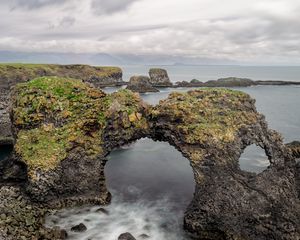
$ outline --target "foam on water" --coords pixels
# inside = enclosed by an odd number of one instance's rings
[[[68,231],[69,239],[78,240],[92,239],[103,240],[117,240],[119,235],[125,232],[129,232],[138,239],[142,239],[141,235],[145,234],[149,236],[148,240],[185,240],[190,239],[185,234],[182,228],[183,211],[178,210],[177,206],[172,206],[172,202],[165,198],[153,202],[145,200],[136,201],[132,202],[124,200],[121,195],[112,194],[115,195],[111,204],[102,208],[108,211],[108,214],[98,211],[99,206],[69,209],[60,211],[55,214],[48,217],[46,221],[46,226],[51,227],[56,226],[60,226]],[[70,231],[71,227],[83,222],[88,230],[82,233],[77,233]],[[139,191],[133,187],[130,191],[137,191],[135,194]]]

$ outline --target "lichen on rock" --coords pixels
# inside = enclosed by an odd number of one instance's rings
[[[153,87],[150,83],[150,78],[146,76],[132,76],[130,79],[129,84],[128,82],[127,89],[128,89],[132,91],[141,93],[152,92],[159,92],[159,90]]]
[[[167,72],[165,69],[155,68],[151,68],[149,71],[150,81],[151,85],[155,87],[171,87],[172,85],[171,81],[170,80]]]

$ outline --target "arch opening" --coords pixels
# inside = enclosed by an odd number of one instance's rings
[[[143,239],[142,236],[149,236],[149,240],[165,239],[170,240],[176,239],[181,240],[185,240],[189,239],[183,229],[183,224],[184,212],[192,200],[195,189],[194,173],[188,159],[184,158],[181,153],[167,142],[156,142],[148,138],[142,138],[134,143],[114,150],[107,156],[107,162],[105,166],[105,171],[106,185],[112,196],[112,201],[108,206],[85,208],[78,208],[60,211],[60,213],[49,217],[46,225],[53,226],[53,223],[67,230],[73,226],[82,222],[87,226],[88,231],[81,233],[68,232],[71,239],[95,239],[116,240],[121,233],[129,232],[137,239]]]
[[[268,157],[265,152],[265,150],[258,146],[254,144],[247,146],[242,153],[239,159],[239,165],[241,170],[258,174],[262,172],[267,169],[270,165],[270,162]]]

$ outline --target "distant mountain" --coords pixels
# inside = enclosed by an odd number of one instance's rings
[[[175,65],[179,66],[184,65],[228,65],[237,64],[236,62],[226,59],[195,58],[175,56],[165,55],[145,55],[123,54],[117,54],[113,55],[104,53],[98,53],[92,54],[84,53],[80,54],[72,53],[35,53],[0,51],[0,62],[9,62],[32,63],[42,63],[65,64],[78,64],[101,65]]]

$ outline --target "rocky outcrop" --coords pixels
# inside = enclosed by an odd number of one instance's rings
[[[52,76],[72,78],[79,79],[85,82],[92,83],[97,87],[113,86],[118,85],[123,83],[122,78],[122,70],[118,67],[97,67],[86,65],[67,65],[45,64],[0,64],[0,89],[8,89],[18,83],[25,82],[38,77],[48,76]]]
[[[295,168],[295,161],[287,150],[279,134],[269,129],[263,116],[256,111],[253,100],[247,95],[241,92],[218,89],[191,91],[184,94],[174,93],[155,107],[152,113],[152,119],[154,126],[154,138],[171,143],[190,160],[195,176],[196,188],[193,200],[186,212],[184,222],[185,229],[197,239],[298,239],[300,235],[299,224],[300,209],[297,191]],[[255,144],[263,148],[271,162],[268,169],[258,175],[240,170],[238,160],[244,149],[251,144]]]
[[[149,71],[150,81],[151,85],[155,87],[171,87],[172,85],[172,84],[168,76],[168,74],[166,70],[165,69],[155,68],[151,68]]]
[[[79,79],[85,82],[90,83],[97,87],[115,86],[124,84],[122,77],[122,70],[117,67],[96,67],[85,65],[65,65],[43,64],[0,64],[0,139],[0,146],[2,145],[13,144],[12,140],[11,125],[7,108],[8,104],[8,97],[11,88],[18,83],[25,82],[38,77],[47,76],[53,76],[74,78]]]
[[[300,232],[299,178],[295,159],[283,143],[280,135],[269,129],[263,116],[256,111],[255,102],[249,95],[238,91],[222,89],[210,89],[190,91],[186,93],[174,93],[154,107],[145,104],[137,94],[124,90],[111,94],[106,94],[77,80],[44,77],[17,86],[13,95],[12,114],[14,135],[16,139],[14,155],[10,161],[12,165],[22,163],[27,177],[24,181],[24,190],[31,201],[41,204],[47,204],[47,208],[86,203],[104,204],[110,201],[110,195],[105,184],[104,167],[107,160],[105,156],[113,149],[144,137],[149,137],[155,140],[166,141],[173,145],[189,160],[194,172],[196,186],[193,200],[185,213],[184,226],[187,232],[196,239],[244,239],[248,240],[285,239],[298,240]],[[270,166],[263,172],[258,174],[242,171],[239,167],[239,158],[246,147],[254,143],[264,149],[270,161]]]
[[[110,195],[105,187],[104,174],[105,156],[109,150],[118,145],[139,138],[147,129],[147,122],[145,118],[145,107],[138,95],[126,90],[107,95],[100,90],[90,87],[79,80],[71,79],[63,79],[56,77],[42,77],[23,84],[17,85],[14,91],[12,110],[12,116],[16,138],[15,153],[12,161],[17,163],[22,162],[26,164],[28,173],[28,181],[26,185],[26,191],[34,201],[43,202],[57,206],[81,202],[104,204],[110,200]]]
[[[159,92],[159,90],[155,88],[150,84],[150,80],[149,77],[145,76],[132,76],[130,79],[129,83],[127,85],[127,89],[128,89],[134,92],[144,93],[149,92]]]
[[[11,145],[13,145],[13,141],[14,141],[12,133],[12,129],[11,122],[8,110],[8,106],[9,102],[8,100],[9,96],[9,91],[4,89],[0,89],[0,146]]]
[[[174,87],[246,87],[260,85],[300,85],[300,82],[284,81],[256,81],[246,78],[229,77],[227,78],[221,78],[217,80],[210,80],[206,82],[202,82],[196,79],[194,79],[189,82],[186,81],[176,82],[176,86],[175,84]]]

